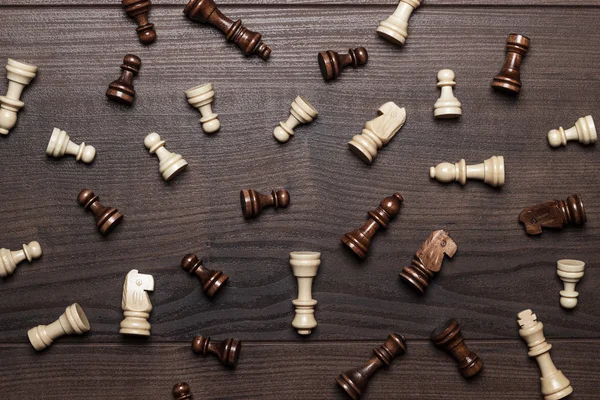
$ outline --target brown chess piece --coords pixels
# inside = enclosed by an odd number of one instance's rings
[[[141,61],[139,57],[128,53],[123,60],[123,64],[120,66],[121,70],[121,77],[110,84],[106,94],[110,99],[119,102],[130,105],[133,104],[135,97],[135,91],[132,83],[133,77],[137,75],[141,66]]]
[[[192,394],[191,393],[189,385],[185,382],[181,382],[176,384],[175,384],[172,390],[172,393],[175,400],[192,400],[193,398]]]
[[[343,243],[347,246],[358,256],[362,259],[366,258],[373,237],[380,227],[387,229],[389,221],[399,212],[403,197],[398,193],[394,193],[393,195],[385,198],[381,201],[378,208],[368,212],[370,218],[359,228],[345,234],[341,239]]]
[[[406,345],[404,336],[392,333],[388,337],[384,344],[379,348],[372,349],[376,355],[371,358],[361,367],[347,371],[337,377],[336,381],[352,399],[357,400],[363,395],[370,379],[382,366],[389,366],[394,359],[406,352]]]
[[[433,331],[430,337],[435,345],[443,348],[452,355],[458,365],[458,368],[463,377],[468,378],[472,377],[480,372],[483,367],[483,362],[476,353],[472,352],[466,345],[462,336],[460,326],[455,319],[450,319]]]
[[[91,190],[87,189],[83,189],[78,196],[78,202],[86,209],[91,210],[95,217],[96,221],[96,225],[103,235],[107,235],[123,221],[123,215],[115,208],[108,208],[103,206],[99,201],[99,197]]]
[[[222,364],[228,367],[234,368],[237,365],[241,349],[241,341],[238,339],[231,338],[221,341],[211,341],[210,337],[196,336],[192,343],[192,350],[196,353],[205,356],[210,353],[218,357]]]
[[[359,47],[355,49],[349,49],[347,54],[341,55],[333,50],[323,51],[318,54],[318,61],[322,75],[325,80],[335,79],[342,73],[343,69],[350,65],[351,65],[355,68],[360,65],[365,65],[368,61],[368,55],[367,50],[363,47]]]
[[[457,245],[446,230],[438,230],[431,233],[430,235],[415,254],[410,266],[404,267],[400,275],[401,279],[422,294],[428,286],[429,280],[433,277],[435,273],[439,272],[445,255],[452,258],[457,250]]]
[[[150,44],[154,42],[156,38],[156,34],[154,30],[154,25],[148,21],[148,15],[151,5],[151,0],[122,0],[122,5],[127,15],[135,20],[138,26],[136,30],[140,42],[144,44]]]
[[[263,208],[272,207],[277,208],[285,208],[289,205],[290,199],[288,191],[284,189],[278,190],[272,190],[270,194],[264,195],[252,189],[245,189],[240,191],[240,198],[242,211],[245,218],[251,218],[259,216],[262,212]]]
[[[255,53],[264,60],[268,59],[271,52],[271,48],[261,40],[261,34],[249,30],[243,26],[241,20],[232,21],[221,12],[213,0],[190,0],[184,10],[184,14],[189,18],[196,21],[213,25],[224,33],[227,41],[233,41],[247,56]]]
[[[506,47],[507,49],[507,53],[505,63],[500,71],[493,80],[492,87],[496,89],[515,94],[519,94],[522,86],[520,78],[520,69],[523,57],[527,54],[530,42],[529,38],[523,35],[511,33],[508,38]]]
[[[191,275],[196,275],[201,281],[204,293],[210,297],[213,297],[222,286],[228,280],[228,276],[222,272],[209,269],[204,266],[202,260],[199,260],[195,254],[186,254],[183,258],[180,266]]]
[[[586,215],[580,194],[574,194],[569,196],[566,200],[557,200],[549,201],[523,209],[519,216],[519,221],[524,224],[527,234],[532,235],[538,235],[542,233],[542,228],[549,228],[562,229],[569,224],[578,225],[583,225],[586,221]]]

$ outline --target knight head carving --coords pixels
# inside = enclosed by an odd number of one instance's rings
[[[378,112],[378,117],[365,123],[365,130],[369,130],[376,134],[381,140],[386,145],[402,127],[406,120],[406,113],[405,108],[401,108],[393,102],[388,102],[379,107]]]
[[[126,275],[123,291],[122,304],[122,310],[148,312],[152,310],[152,305],[147,291],[154,291],[154,279],[151,275],[145,274],[140,274],[135,268]]]
[[[415,255],[421,262],[426,269],[432,272],[439,272],[441,268],[444,256],[445,255],[451,258],[453,257],[457,250],[457,245],[446,230],[438,230],[431,233],[424,243],[421,246]]]

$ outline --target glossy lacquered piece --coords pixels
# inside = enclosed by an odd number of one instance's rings
[[[189,385],[185,382],[180,382],[176,384],[175,384],[172,390],[172,392],[174,400],[192,400],[193,398]]]
[[[80,205],[84,206],[85,209],[89,210],[94,214],[96,222],[96,226],[103,235],[107,235],[123,221],[123,215],[115,208],[104,207],[99,201],[99,196],[95,195],[93,191],[88,189],[83,189],[78,196],[78,201]]]
[[[520,94],[522,84],[520,77],[520,70],[523,57],[527,54],[530,43],[530,39],[523,35],[512,33],[508,37],[506,48],[507,48],[507,53],[505,63],[498,74],[493,80],[491,86],[495,89],[514,94]]]
[[[283,122],[283,120],[274,130],[273,136],[280,142],[285,143],[295,134],[294,129],[301,124],[306,124],[311,122],[318,116],[318,112],[310,103],[300,96],[297,96],[291,105],[290,111],[290,115],[287,121]]]
[[[430,177],[444,183],[448,183],[456,181],[465,186],[467,179],[474,179],[481,180],[493,187],[500,187],[504,185],[505,181],[504,156],[493,156],[482,163],[474,165],[466,165],[464,158],[454,164],[446,162],[438,164],[436,167],[430,167]]]
[[[399,45],[404,45],[408,34],[407,30],[408,26],[408,21],[414,10],[420,6],[423,0],[401,0],[398,5],[394,13],[385,20],[381,22],[377,29],[378,35],[390,42]]]
[[[59,158],[67,154],[75,156],[77,161],[82,161],[88,164],[94,160],[96,153],[95,147],[87,145],[83,142],[79,145],[71,141],[69,136],[65,131],[58,128],[54,128],[46,150],[46,154],[55,158]]]
[[[0,96],[0,134],[5,135],[16,125],[18,111],[25,105],[20,99],[24,88],[35,78],[39,67],[18,61],[9,58],[6,65],[8,84],[8,89],[5,96]]]
[[[538,235],[542,233],[542,228],[562,229],[568,225],[583,225],[587,219],[585,210],[580,194],[574,194],[569,196],[566,200],[555,200],[549,201],[523,209],[519,216],[519,221],[524,224],[527,234],[532,235]]]
[[[224,365],[231,368],[235,368],[238,362],[240,355],[242,342],[238,339],[230,338],[220,341],[211,340],[210,337],[196,336],[193,340],[192,345],[192,349],[194,353],[203,355],[204,356],[211,354],[217,357],[221,362]]]
[[[123,288],[122,307],[124,318],[120,324],[120,333],[128,335],[150,336],[151,325],[148,321],[151,311],[153,307],[147,292],[154,291],[154,278],[150,275],[146,274],[142,274],[137,270],[133,268],[126,276]]]
[[[577,297],[578,299],[579,293],[575,289],[576,285],[584,275],[585,263],[578,260],[565,259],[557,261],[557,274],[564,283],[564,290],[560,290],[560,303],[563,308],[570,309],[575,308],[578,302]]]
[[[466,378],[472,377],[479,373],[483,367],[483,362],[479,356],[467,347],[462,336],[461,328],[456,320],[452,319],[447,321],[432,332],[430,337],[434,344],[446,350],[454,359],[462,376]]]
[[[122,0],[122,5],[128,16],[134,19],[138,26],[136,30],[140,42],[144,44],[152,44],[156,39],[156,34],[154,30],[154,25],[148,21],[148,16],[151,6],[151,0]]]
[[[272,207],[276,209],[289,207],[290,197],[288,191],[284,189],[277,190],[273,190],[268,194],[262,194],[252,189],[244,189],[240,191],[240,200],[243,216],[248,219],[256,217],[260,215],[264,208]]]
[[[37,351],[43,350],[52,344],[54,340],[64,335],[71,335],[76,334],[80,335],[90,330],[90,324],[86,315],[79,304],[75,303],[66,308],[65,312],[55,321],[48,325],[40,325],[28,331],[28,337],[31,344]]]
[[[189,104],[198,109],[202,116],[200,120],[203,129],[205,133],[214,133],[218,131],[221,125],[217,114],[213,112],[212,105],[215,93],[214,88],[212,83],[205,84],[202,84],[191,88],[185,91],[186,98]]]
[[[454,95],[453,88],[456,84],[455,79],[455,73],[449,69],[443,69],[438,72],[437,76],[438,82],[437,86],[441,89],[441,95],[434,105],[434,117],[440,119],[446,119],[457,118],[462,115],[462,107],[460,102]]]
[[[168,151],[165,147],[166,142],[156,133],[154,132],[149,134],[145,137],[144,144],[150,154],[156,154],[159,160],[159,171],[165,181],[169,181],[177,176],[187,168],[188,164],[184,158],[179,154]]]
[[[318,62],[323,78],[326,80],[336,79],[342,72],[344,68],[351,65],[355,68],[364,65],[368,62],[368,55],[367,50],[363,47],[359,47],[354,49],[349,49],[347,54],[340,55],[339,53],[331,50],[323,51],[318,54]]]
[[[318,271],[319,266],[321,263],[320,257],[322,253],[316,252],[290,252],[290,263],[294,275],[297,279],[298,283],[298,298],[292,301],[295,307],[296,314],[291,326],[297,329],[298,334],[303,335],[309,335],[318,324],[314,316],[314,309],[317,303],[312,297],[312,282]]]
[[[562,127],[548,131],[548,140],[551,146],[554,147],[566,146],[568,141],[579,141],[580,144],[587,145],[597,143],[597,132],[594,121],[591,115],[579,118],[574,126],[566,130]]]
[[[41,258],[42,250],[40,245],[37,241],[33,241],[28,244],[23,244],[21,250],[14,251],[4,248],[0,248],[0,277],[5,277],[12,274],[20,263],[25,260],[31,263],[35,259]]]
[[[141,67],[141,61],[139,57],[128,53],[123,60],[123,64],[120,66],[121,70],[121,76],[110,84],[105,95],[110,99],[128,105],[133,105],[135,98],[135,90],[133,84],[133,78],[138,74]]]
[[[181,261],[181,267],[191,275],[195,275],[200,279],[204,293],[211,298],[221,289],[222,285],[226,283],[229,277],[221,271],[212,270],[203,266],[203,260],[199,260],[195,254],[186,254]]]

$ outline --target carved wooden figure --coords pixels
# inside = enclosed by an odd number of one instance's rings
[[[27,259],[30,263],[35,259],[41,258],[42,250],[40,245],[37,241],[33,241],[28,244],[22,244],[22,250],[14,251],[4,248],[0,248],[0,277],[5,277],[12,274],[16,269],[18,264]]]
[[[115,208],[104,207],[99,201],[99,197],[91,190],[87,189],[83,189],[78,196],[78,201],[80,205],[84,206],[85,209],[89,210],[94,214],[96,221],[96,226],[103,235],[107,235],[123,221],[123,215]]]
[[[294,134],[294,130],[298,125],[310,123],[318,116],[318,112],[310,103],[300,96],[297,96],[291,105],[290,114],[288,120],[284,122],[282,121],[274,130],[273,136],[280,142],[285,144]]]
[[[437,86],[441,89],[441,95],[434,105],[434,117],[440,119],[446,119],[457,118],[462,115],[462,110],[460,101],[454,96],[453,88],[456,84],[455,80],[455,73],[449,69],[443,69],[438,72],[437,76],[438,82]]]
[[[548,131],[548,140],[551,146],[554,147],[566,146],[567,142],[576,140],[585,145],[593,144],[597,142],[597,133],[594,121],[591,115],[579,118],[574,126],[566,130],[562,127]]]
[[[521,90],[520,69],[523,57],[527,54],[529,48],[530,40],[528,37],[519,34],[511,33],[508,38],[506,47],[507,49],[507,53],[505,63],[498,74],[496,75],[491,84],[493,88],[513,94],[519,94]]]
[[[199,110],[202,116],[200,120],[203,129],[205,133],[213,133],[218,131],[221,125],[217,114],[213,112],[212,105],[215,93],[212,82],[193,87],[185,91],[188,103]]]
[[[186,382],[180,382],[176,384],[175,384],[172,390],[173,398],[176,400],[192,400],[193,398],[190,387],[189,386]]]
[[[192,345],[192,349],[194,353],[203,355],[212,354],[218,358],[221,362],[224,365],[231,368],[235,368],[238,362],[240,355],[242,343],[239,339],[230,338],[220,341],[211,340],[210,337],[196,336],[193,340]]]
[[[452,319],[447,321],[432,332],[430,337],[436,346],[441,347],[451,354],[458,366],[458,368],[463,377],[468,378],[472,377],[479,373],[483,367],[483,362],[479,356],[468,348],[464,342],[461,332],[461,328],[456,320]]]
[[[0,134],[6,135],[16,125],[18,112],[24,105],[20,98],[25,87],[35,78],[38,68],[39,67],[15,60],[9,58],[6,65],[8,84],[8,89],[5,96],[0,96]]]
[[[122,5],[128,16],[134,19],[138,26],[136,30],[140,42],[144,44],[152,44],[156,39],[156,34],[154,30],[154,25],[148,21],[148,16],[151,6],[151,0],[122,0]]]
[[[367,50],[363,47],[359,47],[357,48],[348,50],[348,54],[343,54],[341,55],[337,52],[331,50],[323,51],[318,54],[318,62],[323,78],[326,80],[336,79],[342,73],[343,69],[350,65],[351,65],[355,68],[364,65],[368,62],[368,55]]]
[[[151,325],[148,321],[152,307],[147,291],[154,291],[154,279],[151,275],[145,274],[140,274],[137,269],[132,269],[126,276],[123,288],[122,303],[122,307],[124,318],[120,324],[120,333],[122,334],[146,336],[150,336]]]
[[[262,212],[263,208],[273,207],[276,209],[289,207],[290,197],[288,191],[284,189],[277,190],[272,190],[270,194],[262,194],[252,189],[245,189],[240,192],[241,209],[245,218],[253,218],[259,216]]]
[[[562,229],[569,224],[581,226],[587,221],[585,210],[580,194],[574,194],[569,196],[566,200],[557,200],[549,201],[523,209],[519,216],[519,221],[524,224],[527,234],[532,235],[538,235],[542,233],[542,228],[547,228]]]
[[[390,42],[399,45],[404,45],[408,34],[407,30],[408,26],[408,21],[414,10],[420,6],[423,0],[401,0],[398,5],[394,13],[385,20],[381,22],[377,29],[378,35]]]
[[[584,275],[585,263],[578,260],[565,259],[557,261],[557,274],[564,283],[564,290],[560,290],[560,303],[563,308],[570,309],[575,308],[578,302],[577,298],[580,294],[575,289],[576,285],[583,276]]]
[[[201,280],[203,291],[207,296],[212,297],[221,289],[222,285],[226,283],[229,277],[221,271],[212,270],[203,266],[203,260],[199,260],[195,254],[186,254],[181,261],[181,267],[191,275],[196,275]]]
[[[110,84],[105,95],[110,99],[125,104],[129,105],[133,104],[135,97],[135,92],[133,84],[133,78],[138,74],[141,67],[141,61],[139,57],[128,53],[123,60],[123,64],[121,64],[121,76]]]
[[[80,335],[90,330],[90,324],[87,317],[82,308],[79,304],[75,303],[66,308],[65,312],[55,321],[48,325],[40,325],[33,328],[28,331],[28,338],[35,350],[40,351],[48,347],[58,338],[64,335],[71,335],[76,334]]]
[[[187,161],[179,154],[170,152],[164,147],[166,142],[162,140],[159,134],[152,132],[145,137],[144,144],[150,153],[151,154],[156,154],[159,160],[159,171],[165,181],[170,181],[186,169],[188,165]]]
[[[296,312],[295,317],[292,322],[292,326],[297,329],[298,334],[303,335],[309,335],[318,324],[314,316],[314,308],[318,302],[312,298],[312,282],[317,273],[320,263],[320,252],[290,252],[290,264],[292,267],[293,273],[298,282],[298,298],[292,301]]]
[[[75,156],[77,161],[82,161],[88,164],[94,160],[96,153],[95,147],[87,145],[83,142],[79,145],[78,145],[71,141],[69,136],[65,131],[58,128],[54,128],[46,150],[46,154],[55,158],[59,158],[67,154]]]
[[[466,165],[465,159],[461,159],[458,163],[454,164],[446,162],[438,164],[436,167],[430,167],[430,178],[436,179],[440,182],[447,183],[457,181],[463,185],[466,184],[467,179],[475,179],[482,180],[489,185],[495,187],[500,187],[504,185],[505,181],[504,156],[493,156],[482,163],[475,165]]]

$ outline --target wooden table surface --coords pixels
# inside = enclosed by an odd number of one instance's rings
[[[25,91],[18,123],[8,136],[0,137],[0,247],[16,249],[35,239],[43,246],[43,257],[0,282],[0,399],[169,399],[173,383],[187,381],[198,399],[345,399],[333,379],[342,371],[362,364],[392,331],[406,335],[409,352],[371,380],[365,399],[541,399],[538,368],[518,334],[516,313],[530,307],[544,324],[555,363],[573,383],[573,399],[599,399],[600,307],[598,261],[600,254],[600,183],[598,145],[586,147],[574,143],[555,151],[545,139],[549,129],[572,126],[579,117],[591,114],[600,122],[600,30],[600,2],[591,0],[427,0],[411,17],[406,47],[396,47],[374,34],[378,23],[394,11],[397,0],[220,0],[223,12],[261,33],[274,50],[269,61],[245,57],[215,30],[183,16],[184,0],[154,0],[151,18],[159,40],[146,48],[137,41],[134,23],[113,0],[0,0],[0,62],[9,57],[39,65],[39,75]],[[523,207],[581,192],[588,216],[586,226],[529,238],[516,218]],[[446,227],[460,247],[421,298],[397,278],[429,233]],[[371,166],[364,165],[345,145],[387,100],[407,108],[407,123]],[[318,327],[309,338],[300,338],[291,326],[297,287],[288,262],[290,251],[322,251],[322,264],[313,286]],[[149,340],[120,336],[122,284],[127,271],[136,268],[155,277]],[[368,259],[362,263],[342,246],[338,237],[364,222],[367,211],[396,190],[406,198],[400,216],[375,239]],[[444,185],[429,179],[428,168],[442,161],[477,163],[495,154],[506,157],[506,185],[498,190],[478,182]],[[451,316],[460,320],[467,343],[486,362],[482,375],[471,381],[463,380],[450,357],[429,342],[429,332]],[[36,353],[27,341],[27,329],[54,321],[70,303],[80,302],[92,323],[92,331],[82,337],[63,337],[42,353]],[[494,92],[489,83],[504,62],[506,37],[512,31],[531,37],[531,46],[522,68],[523,92],[517,100]],[[371,58],[366,68],[347,70],[337,82],[324,83],[316,59],[318,50],[341,50],[365,45]],[[138,54],[144,63],[135,84],[138,99],[131,109],[108,101],[104,94],[126,53]],[[285,186],[292,196],[288,210],[266,211],[257,220],[245,221],[239,208],[239,189],[266,190]],[[189,344],[196,333],[218,338],[237,337],[244,342],[237,370],[225,370],[216,359],[193,355]],[[204,82],[214,82],[222,130],[212,137],[201,132],[199,113],[187,104],[183,90]],[[227,287],[211,301],[204,296],[197,282],[177,266],[185,252],[195,252],[210,266],[230,275]],[[84,186],[94,189],[105,205],[119,208],[126,216],[123,225],[106,239],[95,230],[93,217],[75,201]],[[74,141],[95,145],[99,154],[92,165],[48,158],[44,152],[53,127],[65,129]],[[142,140],[152,130],[161,134],[170,150],[181,153],[189,163],[188,171],[169,184],[160,179],[157,159],[146,151]],[[456,71],[456,95],[463,105],[463,117],[455,121],[435,121],[431,109],[439,95],[435,73],[444,67]],[[568,312],[558,305],[562,282],[556,275],[556,261],[566,257],[587,262],[577,309]],[[271,137],[274,126],[288,116],[290,103],[300,93],[321,112],[312,124],[298,128],[294,139],[282,146]],[[1,74],[0,93],[6,92],[6,79]]]

